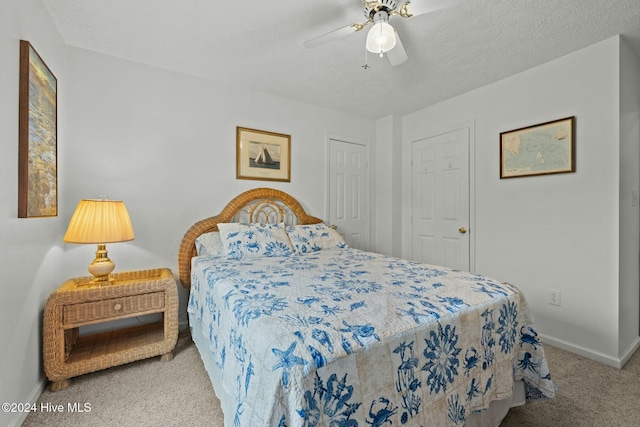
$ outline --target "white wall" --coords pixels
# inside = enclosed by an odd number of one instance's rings
[[[391,245],[393,234],[392,223],[392,209],[391,196],[393,193],[392,181],[393,177],[390,165],[390,160],[393,154],[392,150],[393,146],[393,116],[387,116],[376,121],[376,147],[375,156],[373,162],[377,171],[372,180],[372,190],[375,202],[372,231],[372,241],[371,250],[377,252],[392,255],[392,245]]]
[[[534,311],[539,332],[557,344],[613,365],[620,364],[626,356],[619,346],[627,348],[638,336],[638,323],[622,337],[619,333],[621,290],[635,297],[624,312],[639,312],[637,271],[639,258],[635,255],[635,271],[629,274],[629,283],[621,284],[619,265],[621,142],[620,132],[619,37],[615,37],[498,82],[404,117],[403,134],[405,150],[413,140],[421,139],[446,125],[475,120],[475,149],[476,271],[521,287]],[[499,180],[499,133],[505,131],[561,118],[576,115],[576,173]],[[551,306],[547,303],[548,288],[561,291],[562,307]],[[631,151],[635,156],[628,167],[638,169],[637,138]],[[639,238],[636,230],[630,234],[631,242],[624,245],[638,247]],[[634,221],[638,223],[638,207],[627,213]],[[630,197],[624,194],[624,205],[630,204]],[[405,181],[411,177],[405,172]],[[404,242],[406,255],[409,250]]]
[[[19,40],[23,39],[31,42],[34,47],[58,79],[58,90],[64,92],[67,87],[66,80],[65,49],[49,17],[37,0],[7,0],[0,2],[0,91],[0,183],[0,270],[2,274],[2,296],[0,300],[0,335],[3,349],[0,353],[0,402],[23,402],[35,400],[41,391],[40,381],[42,374],[41,353],[42,310],[49,293],[59,285],[63,277],[62,264],[63,253],[61,240],[65,225],[62,217],[22,219],[17,219],[18,128]],[[9,425],[21,422],[21,414],[0,412],[0,425]],[[62,95],[59,99],[59,124],[63,123],[67,110],[66,98]],[[66,129],[60,124],[58,131],[58,140],[65,139]],[[64,181],[64,171],[59,171],[59,184]],[[64,205],[59,207],[59,211],[63,216],[67,209]],[[59,198],[64,193],[64,189],[59,189]]]
[[[620,308],[618,353],[622,355],[630,353],[631,349],[637,345],[640,320],[640,311],[637,306],[640,299],[640,248],[637,237],[640,233],[640,223],[638,215],[640,200],[633,201],[634,196],[640,198],[640,122],[640,60],[628,46],[623,39],[620,45],[620,197],[619,203],[620,215],[619,243],[620,251],[620,291],[619,300]]]
[[[376,120],[376,148],[374,161],[376,173],[373,179],[373,190],[375,199],[373,231],[375,245],[371,250],[389,255],[398,257],[402,256],[402,169],[402,119],[395,115],[391,115]]]

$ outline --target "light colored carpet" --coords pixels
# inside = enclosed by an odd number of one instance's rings
[[[65,409],[63,413],[40,412],[30,413],[22,427],[43,427],[56,426],[72,427],[89,426],[93,427],[198,426],[211,426],[220,427],[224,426],[222,411],[197,350],[188,333],[180,333],[172,361],[162,362],[156,357],[73,378],[70,386],[66,389],[55,392],[45,390],[37,401],[38,408],[43,404],[63,405]],[[69,413],[66,406],[70,403],[91,404],[91,411],[83,413]]]
[[[196,426],[223,427],[223,419],[220,407],[198,353],[188,334],[180,334],[173,361],[164,363],[155,358],[140,361],[75,378],[69,388],[54,393],[45,390],[36,404],[64,405],[65,411],[61,413],[42,412],[30,413],[22,427],[75,426],[112,427],[177,426],[181,427]],[[617,426],[640,426],[640,351],[621,371],[547,345],[545,347],[552,376],[560,388],[556,399],[511,409],[500,427]],[[83,413],[68,413],[68,403],[91,404],[91,411]]]
[[[554,427],[558,426],[601,427],[625,427],[640,426],[640,351],[637,351],[623,369],[616,369],[591,360],[548,345],[544,345],[551,375],[554,382],[560,387],[555,399],[511,409],[500,427]]]

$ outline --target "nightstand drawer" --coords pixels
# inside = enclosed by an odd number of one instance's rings
[[[164,292],[151,293],[92,302],[69,305],[65,305],[63,309],[63,325],[74,325],[86,322],[92,322],[97,320],[111,318],[116,319],[131,314],[148,312],[154,310],[160,310],[164,308],[165,295]]]

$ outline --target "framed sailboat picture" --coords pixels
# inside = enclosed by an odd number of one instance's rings
[[[241,127],[237,127],[236,131],[237,179],[245,179],[290,182],[290,135],[276,133]]]

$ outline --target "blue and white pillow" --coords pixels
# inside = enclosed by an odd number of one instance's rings
[[[229,223],[219,223],[218,227],[225,251],[228,257],[236,259],[240,259],[247,257],[265,256],[270,257],[291,255],[294,251],[285,228],[284,223],[278,224],[251,224]]]
[[[226,256],[226,252],[219,232],[209,232],[201,235],[196,238],[195,243],[196,249],[198,256]]]
[[[297,253],[307,253],[322,250],[339,249],[347,247],[347,245],[342,237],[336,230],[324,223],[309,225],[297,225],[288,227],[287,231],[292,244]]]

